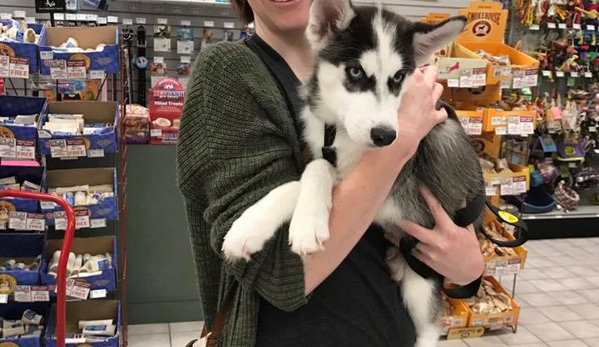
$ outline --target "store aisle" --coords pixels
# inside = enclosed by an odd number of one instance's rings
[[[504,347],[508,346],[529,347],[599,347],[599,238],[569,239],[531,241],[525,245],[529,252],[525,268],[518,276],[516,291],[516,300],[521,306],[518,331],[515,335],[508,330],[489,332],[482,338],[462,340],[442,341],[438,347]],[[202,328],[202,322],[140,325],[130,327],[129,347],[184,347],[186,343],[198,336]],[[511,290],[512,276],[502,279],[502,284],[506,289]]]

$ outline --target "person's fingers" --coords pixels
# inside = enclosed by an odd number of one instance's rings
[[[432,96],[434,101],[440,100],[441,97],[444,91],[444,89],[443,85],[439,83],[435,83],[433,87],[433,89]]]
[[[426,85],[430,87],[432,89],[437,80],[439,72],[439,70],[437,66],[428,66],[424,71],[424,78]]]
[[[448,115],[447,111],[443,108],[439,109],[441,110],[436,111],[436,113],[435,113],[438,123],[441,123],[447,120],[448,116]]]
[[[437,236],[429,229],[423,227],[415,223],[408,221],[403,221],[399,223],[399,226],[403,231],[412,236],[421,242],[425,243],[434,244]]]
[[[460,207],[462,209],[467,207],[467,203],[465,199],[461,204]]]
[[[468,225],[465,229],[472,233],[476,233],[476,232],[475,228],[473,224],[469,224],[471,225]]]
[[[396,234],[387,232],[384,235],[387,240],[397,247],[399,247],[400,242],[400,238]]]
[[[418,248],[416,248],[412,251],[412,255],[417,259],[428,266],[432,268],[433,268],[433,262],[429,255]]]
[[[422,188],[421,193],[426,202],[429,209],[435,220],[437,226],[442,226],[454,224],[450,217],[441,205],[437,199],[428,188]]]

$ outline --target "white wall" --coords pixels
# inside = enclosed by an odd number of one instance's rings
[[[457,15],[459,9],[467,7],[471,0],[382,0],[383,4],[388,8],[399,14],[403,15],[414,20],[421,18],[432,12],[447,13],[454,15]],[[354,0],[354,4],[373,4],[373,1],[365,0]]]

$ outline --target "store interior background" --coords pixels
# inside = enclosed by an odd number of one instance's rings
[[[194,276],[193,264],[182,199],[176,185],[175,158],[175,146],[130,145],[128,149],[128,201],[127,210],[128,248],[127,299],[129,324],[144,324],[149,323],[197,321],[203,319]],[[165,18],[175,26],[182,20],[190,20],[194,31],[195,49],[192,59],[196,58],[202,35],[204,21],[215,21],[213,41],[221,41],[225,31],[223,22],[235,22],[235,37],[239,37],[241,26],[229,5],[197,4],[187,1],[144,1],[109,0],[109,12],[85,11],[104,16],[119,16],[119,23],[125,18],[145,17],[148,30],[148,41],[147,56],[151,58],[156,55],[163,56],[169,67],[175,67],[180,60],[176,50],[154,54],[152,47],[151,28],[157,17]],[[416,20],[432,12],[457,14],[458,9],[466,7],[470,0],[385,0],[383,5],[401,14]],[[35,14],[35,0],[1,0],[0,13],[22,10],[31,15]],[[50,18],[48,14],[36,14],[38,20]],[[168,73],[176,77],[176,69],[171,68]],[[357,4],[369,1],[353,1]],[[148,87],[151,81],[148,74]]]

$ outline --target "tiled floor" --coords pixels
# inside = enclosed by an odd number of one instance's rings
[[[525,245],[529,251],[525,270],[518,275],[516,300],[521,307],[518,332],[514,334],[507,330],[488,333],[482,338],[462,340],[441,341],[438,347],[599,347],[599,237],[589,239],[570,239],[531,241]],[[198,337],[202,328],[202,322],[140,325],[130,327],[129,347],[184,347],[186,343]],[[502,284],[511,292],[512,278],[502,278]]]

